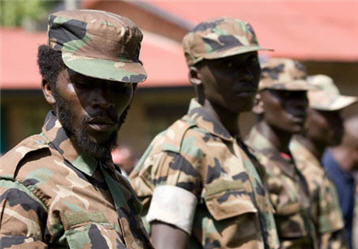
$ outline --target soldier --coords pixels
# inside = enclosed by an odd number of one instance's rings
[[[311,196],[316,228],[320,239],[320,248],[335,248],[340,249],[347,248],[346,239],[344,233],[344,225],[335,187],[326,175],[322,166],[320,160],[326,147],[331,146],[338,145],[341,141],[343,129],[343,124],[341,116],[341,111],[358,100],[354,97],[340,95],[338,90],[331,78],[325,75],[316,75],[308,77],[308,81],[313,88],[308,91],[309,107],[306,124],[307,129],[304,136],[298,135],[291,141],[290,148],[298,167],[306,179]]]
[[[127,18],[103,11],[85,10],[57,12],[49,16],[48,45],[39,46],[38,62],[42,78],[42,88],[45,99],[53,107],[47,116],[41,133],[25,139],[1,158],[0,179],[0,248],[69,248],[73,249],[88,248],[152,248],[139,215],[141,207],[129,183],[114,166],[110,156],[110,149],[116,139],[117,131],[124,121],[126,112],[131,102],[136,84],[145,80],[146,76],[143,66],[138,59],[142,34],[138,27]]]
[[[151,143],[131,175],[132,185],[143,202],[147,224],[155,248],[243,248],[247,249],[278,248],[278,240],[272,213],[272,208],[263,184],[256,169],[256,162],[241,140],[238,125],[239,113],[252,109],[260,74],[260,69],[257,51],[263,49],[258,45],[255,34],[249,23],[233,18],[218,18],[202,22],[184,37],[183,44],[187,64],[190,70],[189,79],[196,92],[196,99],[192,99],[188,113],[155,138]]]
[[[345,230],[349,246],[350,249],[358,249],[358,182],[358,178],[353,174],[358,172],[358,116],[356,115],[344,120],[344,133],[341,145],[339,145],[327,150],[323,157],[322,163],[328,176],[332,180],[336,187],[345,223]]]
[[[277,58],[278,59],[270,59],[262,65],[262,70],[261,79],[259,85],[259,91],[254,109],[255,113],[258,114],[259,121],[252,129],[247,140],[248,145],[254,149],[254,152],[266,173],[265,182],[267,186],[272,204],[275,210],[275,219],[281,248],[299,249],[303,248],[308,249],[314,249],[318,248],[318,243],[312,218],[310,211],[310,200],[306,182],[302,175],[298,170],[293,160],[289,150],[289,143],[292,135],[302,132],[305,120],[308,102],[306,94],[309,87],[306,81],[306,74],[305,69],[302,64],[294,60]]]

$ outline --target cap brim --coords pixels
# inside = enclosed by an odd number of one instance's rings
[[[325,105],[321,102],[323,101],[314,101],[310,100],[310,107],[314,109],[326,111],[335,111],[343,109],[357,102],[358,100],[358,98],[357,97],[349,96],[339,95],[332,101],[329,104]]]
[[[294,81],[278,83],[265,84],[262,80],[263,84],[259,84],[259,90],[270,89],[277,90],[296,91],[307,91],[313,88],[304,80],[296,80]]]
[[[216,59],[223,58],[240,54],[242,54],[255,51],[264,50],[270,51],[274,51],[273,49],[265,48],[263,48],[259,46],[242,47],[238,46],[224,51],[218,51],[202,56],[202,59]]]
[[[79,73],[87,76],[101,79],[114,81],[128,83],[136,83],[145,81],[147,77],[145,70],[141,63],[137,62],[129,61],[123,62],[97,58],[92,58],[81,56],[76,55],[72,53],[64,52],[61,55],[65,65],[71,69]]]

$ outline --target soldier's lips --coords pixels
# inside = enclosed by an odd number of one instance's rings
[[[244,97],[245,96],[249,96],[256,95],[257,91],[257,87],[255,87],[253,83],[250,80],[249,82],[242,80],[238,81],[234,86],[233,89],[234,94],[238,96]]]
[[[236,95],[243,96],[251,96],[256,94],[258,92],[254,91],[239,91],[241,92],[237,92]]]
[[[89,127],[93,130],[100,132],[108,132],[113,130],[114,125],[106,124],[89,124]]]
[[[291,116],[291,120],[295,123],[302,124],[304,123],[306,118],[304,117],[306,116],[301,115],[303,116]]]
[[[235,95],[243,97],[244,97],[248,96],[247,97],[251,96],[256,95],[257,91],[257,89],[250,89],[246,90],[243,90],[235,91]]]
[[[95,131],[102,132],[109,132],[113,131],[114,128],[116,124],[114,121],[108,118],[97,118],[89,121],[88,124],[90,128],[91,129]]]

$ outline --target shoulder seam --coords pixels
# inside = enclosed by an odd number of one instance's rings
[[[182,143],[185,136],[185,135],[190,128],[195,126],[195,123],[188,122],[182,119],[178,119],[170,128],[167,129],[167,133],[172,131],[173,127],[178,126],[180,125],[178,124],[183,124],[183,128],[182,126],[175,135],[178,139],[173,141],[168,141],[171,139],[167,136],[169,135],[166,135],[166,139],[164,140],[163,145],[161,150],[164,151],[170,151],[174,152],[179,153],[181,148]],[[167,141],[167,145],[166,143]]]
[[[16,180],[15,178],[7,177],[0,176],[0,180],[5,180],[9,181],[16,182],[19,184],[20,184],[30,192],[33,196],[34,197],[36,197],[36,201],[40,202],[44,208],[45,208],[47,212],[49,209],[48,201],[46,199],[45,195],[39,188],[26,186],[23,182]],[[41,197],[39,193],[41,193],[42,196]]]

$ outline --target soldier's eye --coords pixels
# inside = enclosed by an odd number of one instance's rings
[[[118,84],[111,84],[110,88],[113,92],[117,93],[121,93],[125,94],[131,90],[132,89],[132,85],[128,84],[120,84],[116,83]]]
[[[81,89],[87,89],[91,88],[91,84],[86,83],[82,81],[76,81],[72,83],[74,84],[76,88]]]
[[[258,63],[258,59],[257,56],[252,56],[250,59],[250,63],[254,64]]]
[[[233,67],[233,63],[232,62],[228,62],[226,65],[227,70],[228,69],[231,69]]]
[[[293,96],[292,92],[290,91],[280,91],[280,98],[286,100],[288,100],[292,98]]]
[[[234,66],[232,61],[223,61],[220,65],[222,69],[227,70],[229,70],[233,68],[233,66]]]

